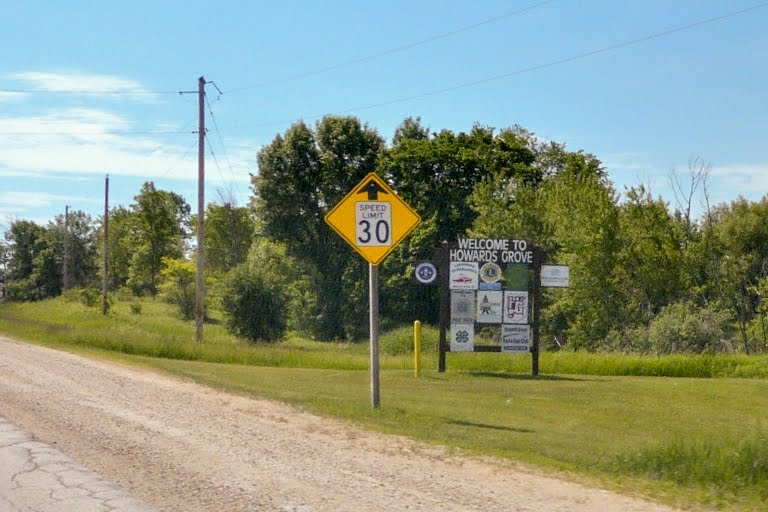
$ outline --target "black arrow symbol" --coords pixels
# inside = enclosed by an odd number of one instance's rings
[[[357,195],[366,192],[367,192],[368,196],[368,200],[378,200],[378,193],[389,194],[386,190],[373,179],[372,179],[369,181],[357,191]]]

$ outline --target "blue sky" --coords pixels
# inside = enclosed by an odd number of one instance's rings
[[[241,204],[247,203],[258,150],[298,119],[313,123],[325,114],[354,114],[388,140],[405,117],[417,116],[433,130],[468,131],[474,123],[500,128],[519,124],[543,139],[566,143],[568,149],[590,152],[602,160],[617,190],[642,183],[674,203],[667,176],[672,169],[685,174],[693,157],[711,163],[710,192],[713,203],[730,201],[741,195],[756,201],[768,193],[768,3],[757,0],[594,0],[290,1],[46,1],[2,2],[3,29],[0,33],[0,232],[17,218],[47,223],[69,206],[97,217],[103,209],[104,175],[110,173],[111,205],[129,205],[145,180],[181,194],[196,208],[197,166],[197,96],[177,91],[196,91],[198,76],[216,84],[207,84],[207,200],[234,195]]]

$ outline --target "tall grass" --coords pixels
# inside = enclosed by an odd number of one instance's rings
[[[714,437],[703,440],[684,438],[661,444],[644,448],[636,452],[627,452],[615,460],[616,470],[660,481],[670,481],[677,484],[705,489],[719,488],[723,492],[730,494],[729,502],[739,498],[744,499],[749,496],[762,501],[768,500],[768,430],[745,433],[743,437],[735,440],[722,437]]]
[[[283,367],[303,367],[358,370],[366,368],[365,346],[340,343],[316,343],[292,336],[280,344],[249,344],[232,336],[217,322],[205,324],[205,343],[195,344],[194,323],[177,319],[171,306],[150,300],[119,302],[113,306],[108,316],[101,315],[97,309],[59,299],[34,303],[8,303],[0,305],[0,332],[48,345],[77,347],[85,349],[97,349],[127,354],[171,359],[231,364]]]
[[[603,354],[556,352],[545,354],[542,365],[546,366],[548,372],[562,374],[612,375],[637,376],[655,376],[701,378],[739,377],[768,378],[768,356],[750,356],[734,354],[705,355],[683,354],[660,356],[648,356],[621,354]]]
[[[216,319],[216,311],[212,312],[213,322],[205,325],[205,344],[195,344],[194,323],[176,318],[174,309],[166,304],[149,300],[116,302],[107,317],[101,315],[98,309],[62,298],[32,303],[6,303],[0,305],[0,332],[48,344],[76,346],[144,356],[183,360],[263,366],[358,370],[368,368],[367,340],[357,343],[320,343],[293,336],[277,344],[251,344],[230,335]],[[540,373],[547,374],[622,376],[652,376],[706,378],[738,377],[749,378],[768,378],[768,356],[747,356],[739,354],[647,356],[620,354],[599,354],[563,351],[559,352],[542,352],[540,360]],[[449,371],[483,374],[528,374],[531,368],[531,355],[514,355],[495,353],[448,353],[447,365]],[[382,368],[405,369],[412,367],[413,329],[409,324],[383,333],[380,339]],[[437,349],[439,333],[435,327],[424,326],[422,330],[423,368],[437,367]]]

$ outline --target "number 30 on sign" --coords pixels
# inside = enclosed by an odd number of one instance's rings
[[[392,217],[390,204],[386,202],[356,202],[356,224],[357,228],[356,232],[357,240],[359,246],[392,246]]]

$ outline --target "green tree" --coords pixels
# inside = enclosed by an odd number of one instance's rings
[[[676,221],[669,212],[667,205],[660,199],[654,199],[644,186],[627,189],[625,200],[619,209],[620,248],[617,256],[616,273],[624,297],[622,307],[625,327],[640,324],[645,325],[667,305],[678,301],[684,295],[682,274],[683,268],[683,239],[685,226]]]
[[[224,273],[246,260],[254,235],[255,223],[250,209],[245,207],[238,207],[229,201],[221,205],[212,203],[208,205],[205,218],[204,260],[207,268],[215,272]]]
[[[436,322],[438,314],[437,287],[414,286],[411,279],[414,261],[432,259],[434,249],[446,241],[451,241],[467,233],[477,215],[468,201],[475,188],[488,178],[497,175],[504,179],[515,177],[526,183],[539,180],[532,164],[535,158],[525,131],[517,127],[496,132],[492,128],[476,126],[467,133],[456,133],[446,130],[431,135],[418,119],[408,118],[395,131],[392,147],[386,152],[379,165],[379,173],[389,179],[400,196],[422,216],[423,222],[389,257],[382,268],[385,285],[382,289],[381,312],[390,319],[398,322],[411,321],[416,318]]]
[[[7,297],[6,286],[6,281],[7,267],[8,261],[10,257],[10,249],[8,245],[2,240],[0,240],[0,302]]]
[[[722,204],[712,209],[702,229],[700,240],[693,249],[699,251],[699,257],[695,259],[700,265],[698,272],[701,300],[729,310],[737,323],[742,350],[748,354],[753,348],[748,326],[755,317],[761,299],[758,293],[760,279],[768,274],[768,195],[759,201],[753,202],[740,198],[728,204]]]
[[[179,259],[165,258],[162,260],[163,267],[160,273],[161,284],[159,289],[161,298],[167,302],[176,306],[182,318],[189,321],[195,317],[196,297],[196,266],[194,262]]]
[[[621,242],[619,231],[619,219],[616,194],[599,171],[601,162],[592,156],[579,153],[566,154],[566,168],[542,185],[546,221],[553,234],[553,241],[550,245],[554,250],[555,262],[569,265],[571,269],[571,286],[558,296],[557,308],[565,317],[562,321],[567,321],[569,342],[573,348],[596,349],[614,325],[622,320],[616,316],[621,309],[620,283],[616,281],[615,270]]]
[[[6,279],[7,294],[10,299],[19,301],[38,300],[51,296],[58,295],[61,291],[61,274],[57,268],[54,251],[51,247],[50,240],[46,235],[46,229],[31,221],[21,220],[12,223],[5,236],[10,254],[7,264]]]
[[[761,277],[756,285],[752,287],[750,291],[757,297],[756,315],[750,326],[751,335],[756,341],[762,352],[768,352],[768,274]]]
[[[540,177],[532,166],[535,156],[521,130],[516,128],[503,130],[496,135],[492,128],[476,126],[468,133],[454,133],[446,129],[429,137],[417,121],[408,118],[396,131],[395,143],[382,160],[380,167],[380,173],[390,179],[395,189],[402,198],[424,217],[435,215],[437,222],[433,247],[443,241],[451,241],[464,234],[477,217],[467,200],[478,184],[485,178],[499,174],[508,179],[514,176],[526,182],[537,182]]]
[[[20,281],[29,278],[33,271],[35,258],[47,245],[44,235],[46,230],[32,221],[24,220],[13,221],[5,235],[8,245],[9,258],[7,264],[7,278],[11,281]]]
[[[365,327],[364,302],[359,295],[360,283],[364,281],[364,266],[358,256],[324,222],[324,214],[368,173],[376,169],[378,158],[384,144],[380,136],[355,118],[327,116],[315,126],[314,131],[302,122],[296,123],[266,146],[258,154],[259,174],[253,178],[255,196],[254,200],[260,233],[284,244],[289,254],[302,264],[313,267],[309,272],[315,279],[313,286],[318,296],[316,310],[309,313],[315,318],[315,336],[323,340],[341,339],[356,336]]]
[[[561,340],[567,339],[571,347],[595,350],[620,319],[621,293],[614,272],[621,243],[619,232],[619,214],[616,195],[606,178],[599,159],[582,152],[567,152],[563,145],[553,143],[541,144],[529,139],[528,145],[533,148],[535,159],[530,165],[535,171],[536,179],[529,179],[524,175],[509,176],[499,173],[488,176],[476,187],[468,203],[477,214],[471,233],[475,236],[499,238],[521,238],[533,243],[545,250],[549,263],[568,264],[571,268],[571,287],[553,294],[545,294],[543,321],[547,330]]]
[[[409,140],[414,141],[424,141],[429,140],[430,136],[429,129],[422,124],[420,116],[416,118],[408,117],[397,127],[393,136],[392,144],[395,148],[402,143]]]
[[[225,314],[227,327],[229,331],[250,341],[264,341],[269,342],[276,341],[284,336],[286,328],[286,301],[283,288],[277,286],[271,278],[245,262],[231,270],[223,281],[222,308]]]
[[[314,265],[305,264],[290,255],[284,244],[272,241],[262,237],[252,244],[247,260],[247,265],[253,273],[257,273],[274,288],[282,290],[285,302],[286,328],[312,337],[315,331],[314,312],[318,310],[318,289],[312,284],[318,282],[318,276],[314,275],[315,270]]]
[[[9,243],[7,247],[8,253],[6,277],[8,293],[15,300],[37,300],[58,295],[62,292],[63,278],[63,264],[66,242],[69,255],[68,270],[70,287],[84,287],[89,285],[95,280],[97,273],[96,261],[95,232],[91,217],[81,211],[74,211],[69,214],[68,230],[65,230],[65,220],[63,215],[59,215],[45,227],[23,220],[14,222],[5,236]]]
[[[97,258],[98,254],[96,229],[92,219],[89,215],[81,211],[70,211],[65,231],[65,216],[61,214],[56,216],[54,220],[47,225],[46,233],[50,246],[54,251],[54,257],[59,273],[63,272],[63,260],[65,252],[64,244],[67,244],[66,252],[68,253],[68,282],[70,288],[86,287],[94,284],[98,276],[98,269]]]
[[[61,261],[53,247],[50,244],[39,253],[35,259],[33,273],[30,279],[30,283],[33,287],[32,298],[37,299],[41,299],[58,296],[62,291],[62,270]]]
[[[130,264],[128,285],[138,294],[146,292],[153,296],[157,294],[158,279],[164,257],[181,258],[184,252],[190,213],[190,207],[182,197],[176,193],[156,189],[153,182],[145,182],[131,207],[133,215],[133,251]]]
[[[122,206],[117,206],[109,211],[108,257],[107,261],[108,267],[108,287],[113,290],[126,286],[130,273],[131,259],[134,251],[135,229],[135,217],[132,211]],[[104,242],[103,217],[100,222],[101,226],[97,235],[98,241],[99,261],[103,261]]]
[[[544,196],[537,186],[523,181],[515,177],[509,178],[501,174],[495,174],[482,180],[469,198],[469,204],[478,215],[470,232],[474,237],[493,238],[510,238],[523,239],[543,248],[550,247],[553,236],[546,222],[546,212],[544,208]]]

